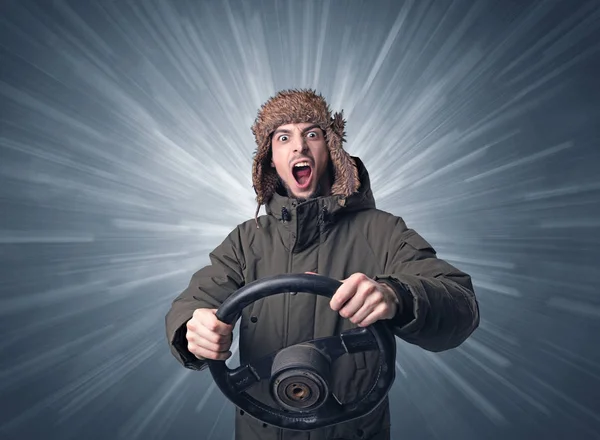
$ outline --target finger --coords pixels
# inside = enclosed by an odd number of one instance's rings
[[[186,335],[186,339],[191,342],[205,349],[217,352],[221,352],[229,350],[232,342],[231,338],[225,341],[214,342],[204,337],[193,332],[188,332]]]
[[[188,332],[186,335],[186,339],[190,342],[207,350],[218,352],[224,352],[230,349],[232,343],[232,339],[230,338],[227,340],[218,342],[214,342],[204,337],[193,332]]]
[[[232,337],[232,332],[228,335],[222,335],[211,331],[200,325],[194,329],[188,329],[188,333],[196,340],[205,340],[211,343],[219,345],[231,343]]]
[[[317,274],[319,273],[314,272],[306,271],[305,274],[319,275]]]
[[[206,349],[202,347],[192,343],[188,344],[188,350],[195,356],[199,358],[217,360],[226,360],[231,357],[232,353],[230,352],[232,351],[218,352]]]
[[[364,320],[364,319],[374,311],[375,307],[373,304],[368,303],[364,303],[363,305],[348,318],[352,323],[357,324]]]
[[[220,334],[225,336],[230,335],[233,329],[233,326],[225,323],[217,319],[216,314],[206,314],[201,316],[200,323],[206,328],[212,332]]]
[[[366,318],[356,324],[360,327],[366,327],[380,320],[384,317],[386,309],[386,304],[379,304]]]
[[[355,297],[360,299],[361,305],[349,317],[350,321],[356,324],[360,322],[368,316],[378,306],[383,303],[383,295],[376,287],[373,283],[363,283],[359,289],[359,291]]]
[[[368,295],[368,291],[372,288],[369,285],[362,283],[357,286],[356,292],[353,297],[348,300],[343,306],[340,310],[339,313],[342,317],[350,319],[366,304],[366,299]]]
[[[363,307],[367,304],[368,308],[367,313],[369,313],[377,303],[383,301],[383,295],[379,291],[375,282],[371,280],[361,280],[358,285],[356,293],[340,311],[340,315],[350,319]]]
[[[228,334],[221,334],[214,331],[206,327],[203,323],[200,317],[197,316],[188,321],[186,325],[188,330],[189,331],[203,338],[215,343],[219,343],[224,342],[230,339],[232,331],[231,329]]]
[[[341,309],[347,301],[355,295],[358,284],[360,282],[360,278],[352,276],[347,279],[343,281],[341,286],[335,292],[330,301],[330,306],[332,310],[337,311]]]

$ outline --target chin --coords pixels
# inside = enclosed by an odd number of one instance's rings
[[[316,187],[307,189],[302,191],[302,192],[293,194],[295,198],[306,200],[318,197],[320,196],[320,190],[319,186]]]
[[[295,180],[292,176],[292,186],[291,186],[280,178],[280,182],[286,190],[288,197],[295,198],[301,200],[306,200],[318,197],[322,195],[322,185],[318,183],[313,182],[309,188],[299,191],[291,189],[297,184]]]
[[[300,193],[292,193],[292,196],[295,198],[299,199],[303,199],[305,200],[311,198],[314,193],[313,191],[304,191]]]

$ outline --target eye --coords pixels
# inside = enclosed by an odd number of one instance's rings
[[[308,137],[312,137],[313,138],[318,137],[318,133],[314,131],[312,131],[307,134]]]
[[[285,142],[288,138],[288,136],[286,135],[282,135],[278,137],[278,140],[282,142]]]

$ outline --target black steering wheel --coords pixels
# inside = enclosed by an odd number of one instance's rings
[[[240,409],[264,423],[286,429],[305,431],[329,426],[361,417],[371,412],[384,400],[395,379],[395,338],[389,326],[381,320],[367,327],[351,329],[335,336],[311,340],[284,348],[251,363],[230,370],[225,361],[207,360],[212,375],[217,385],[226,397]],[[339,281],[319,275],[299,274],[271,276],[248,284],[231,295],[217,310],[216,317],[224,323],[233,324],[244,308],[259,299],[285,292],[306,292],[331,298],[340,285]],[[355,353],[379,349],[378,372],[367,394],[349,403],[341,403],[330,389],[330,365],[344,353]],[[270,394],[281,408],[275,408],[260,402],[245,391],[262,380],[270,380]]]

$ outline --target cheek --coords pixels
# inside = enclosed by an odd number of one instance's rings
[[[325,150],[319,157],[318,162],[320,171],[322,174],[326,172],[328,167],[329,161],[329,157],[327,152]]]
[[[276,170],[279,175],[285,175],[281,173],[285,173],[287,171],[287,167],[284,165],[285,161],[281,158],[281,154],[277,154],[277,152],[274,152],[272,156],[272,160],[271,161]]]
[[[329,156],[326,144],[324,142],[320,142],[314,144],[311,149],[311,153],[316,163],[318,164],[319,168],[322,168],[325,164],[325,167],[328,161]]]
[[[287,170],[283,167],[276,166],[275,169],[280,178],[287,180],[288,178],[288,174]]]

